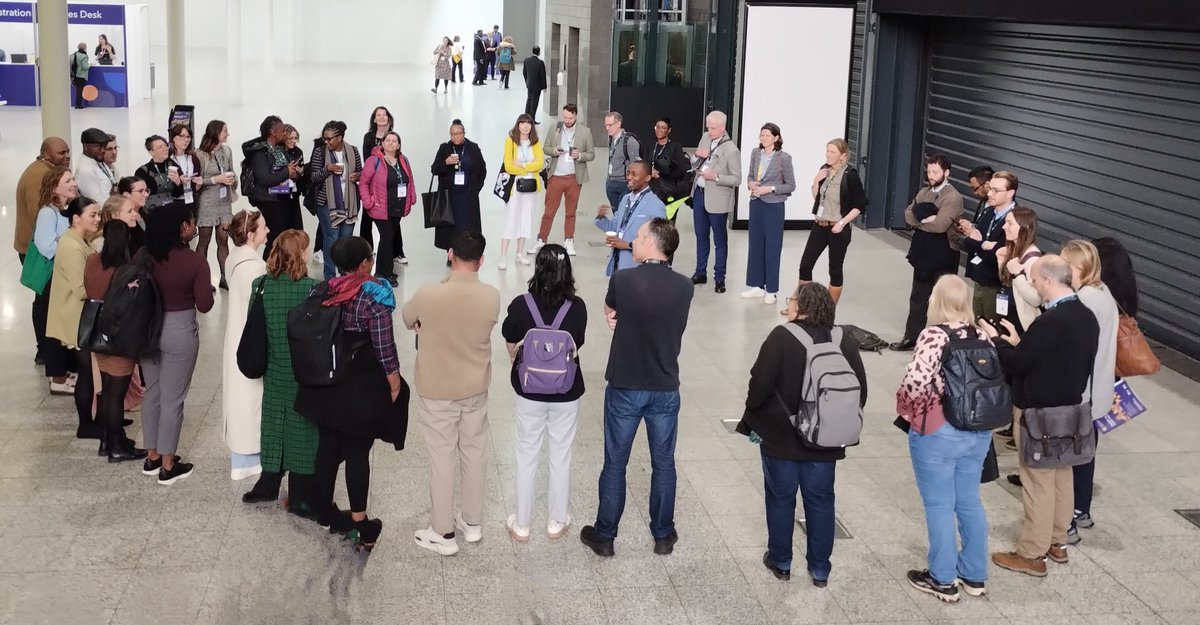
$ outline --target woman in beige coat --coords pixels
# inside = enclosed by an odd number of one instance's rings
[[[269,231],[263,218],[258,211],[244,210],[234,215],[228,230],[234,244],[227,259],[228,306],[223,359],[223,396],[224,436],[231,453],[231,480],[239,480],[261,473],[261,466],[259,457],[263,384],[261,379],[250,379],[244,376],[238,368],[236,354],[247,319],[253,281],[266,273],[266,264],[258,250],[265,242]]]

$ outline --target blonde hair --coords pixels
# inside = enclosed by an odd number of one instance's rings
[[[971,289],[964,279],[954,274],[948,274],[940,277],[934,286],[929,302],[927,312],[927,324],[932,325],[964,322],[969,324],[973,322],[974,318]]]
[[[1071,267],[1080,270],[1080,286],[1087,286],[1098,287],[1102,284],[1101,277],[1101,263],[1097,248],[1091,242],[1083,240],[1068,240],[1062,247],[1060,255]]]
[[[108,198],[102,206],[101,213],[101,217],[100,232],[103,232],[104,226],[109,222],[118,219],[118,215],[124,208],[126,202],[132,202],[127,198],[120,195],[115,195]]]

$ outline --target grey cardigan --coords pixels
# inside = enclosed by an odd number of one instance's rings
[[[1119,322],[1119,311],[1116,303],[1106,285],[1102,284],[1098,287],[1084,286],[1077,291],[1078,298],[1095,317],[1099,327],[1097,350],[1093,367],[1091,392],[1092,412],[1093,419],[1101,418],[1108,413],[1112,405],[1112,397],[1115,380],[1115,364],[1117,335]]]
[[[768,203],[783,203],[796,190],[796,184],[791,155],[783,151],[777,149],[767,165],[760,181],[761,185],[775,187],[773,192],[756,198]],[[756,180],[758,166],[764,150],[760,147],[754,149],[751,153],[747,181]]]

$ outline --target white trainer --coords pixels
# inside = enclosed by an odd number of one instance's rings
[[[231,470],[231,480],[238,481],[245,479],[249,477],[261,474],[262,470],[261,465],[254,465],[256,466],[232,469]]]
[[[501,258],[498,262],[497,266],[499,270],[506,270],[507,268],[507,261],[505,258]]]
[[[517,264],[525,265],[527,266],[532,264],[532,262],[527,256],[519,253],[516,257]]]
[[[464,540],[469,543],[476,543],[482,541],[482,525],[471,525],[465,522],[461,513],[455,515],[454,523],[457,530],[462,532]]]
[[[576,256],[577,252],[573,242],[573,238],[566,238],[564,241],[564,246],[569,256]]]
[[[771,305],[775,304],[777,301],[777,295],[774,293],[766,293],[763,297],[764,304]]]
[[[762,288],[758,287],[754,287],[742,292],[740,295],[741,298],[750,299],[758,298],[764,296],[766,292]]]
[[[408,264],[408,260],[407,258],[402,256],[398,258],[397,262],[401,265],[406,265]]]
[[[414,541],[418,546],[429,550],[444,556],[454,556],[459,550],[459,546],[455,538],[446,538],[435,531],[431,527],[418,530],[414,533]]]
[[[570,526],[572,522],[572,518],[568,515],[566,521],[558,521],[552,520],[548,523],[547,530],[547,537],[552,540],[556,540],[562,537]]]
[[[529,528],[525,527],[521,527],[516,524],[516,514],[512,514],[507,517],[506,526],[513,539],[519,542],[528,542],[530,534]]]
[[[547,243],[540,238],[536,238],[534,243],[526,252],[527,254],[532,255],[536,255],[540,249]]]

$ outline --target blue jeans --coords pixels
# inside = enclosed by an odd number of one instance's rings
[[[329,207],[323,206],[317,208],[317,216],[323,240],[324,260],[323,267],[324,277],[327,281],[336,275],[336,267],[330,255],[333,244],[337,239],[354,235],[355,225],[344,222],[335,228],[331,224]],[[380,259],[384,262],[391,262],[387,259]]]
[[[619,205],[621,199],[629,192],[627,183],[623,180],[617,180],[607,179],[605,185],[605,191],[609,206],[613,208],[614,214]]]
[[[834,546],[835,526],[834,488],[836,462],[807,462],[783,459],[762,454],[769,558],[776,567],[785,570],[792,569],[792,543],[795,524],[796,493],[799,488],[804,508],[807,540],[806,552],[807,568],[814,579],[827,580],[831,571],[830,557]]]
[[[758,198],[750,199],[749,210],[748,257],[747,261],[746,286],[751,287],[759,287],[770,293],[777,293],[779,289],[779,271],[783,237],[785,203],[768,203]]]
[[[708,260],[710,251],[710,229],[712,233],[712,239],[716,254],[714,265],[714,280],[722,283],[725,279],[727,256],[727,225],[728,213],[713,214],[706,211],[704,198],[705,194],[703,188],[697,187],[693,195],[694,225],[697,244],[696,248],[697,260],[695,276],[706,276]]]
[[[991,438],[991,431],[974,432],[959,430],[946,423],[932,434],[920,435],[914,427],[909,434],[909,447],[917,485],[924,504],[929,542],[928,566],[933,577],[939,584],[953,584],[957,578],[978,582],[986,581],[988,566],[988,522],[980,498],[980,476]],[[962,541],[962,551],[957,550],[955,518]]]
[[[674,528],[674,509],[676,490],[675,450],[680,402],[679,391],[646,391],[614,388],[610,384],[605,391],[604,420],[604,464],[598,481],[599,503],[595,528],[602,539],[616,538],[626,499],[626,470],[633,442],[640,422],[645,419],[652,469],[649,500],[650,530],[655,539],[667,538]]]

